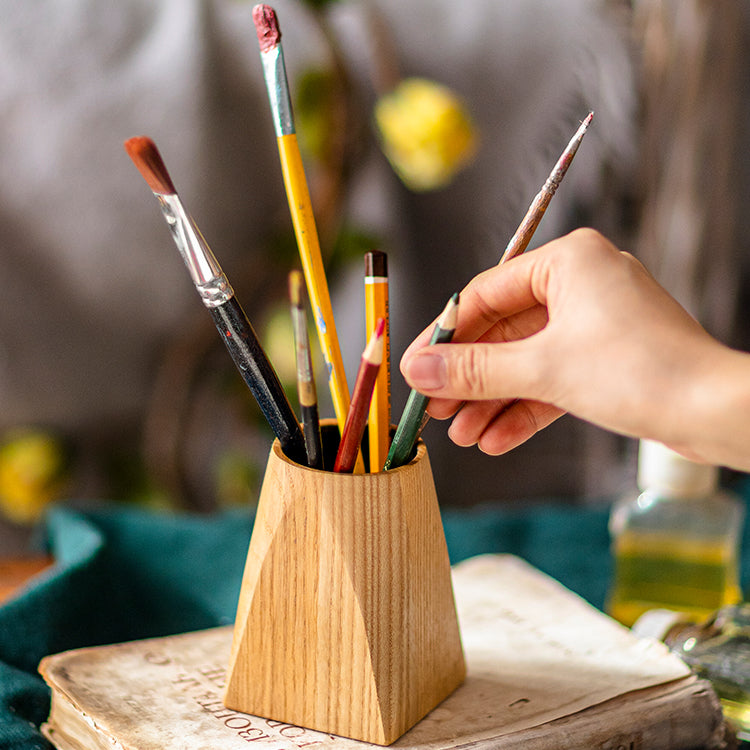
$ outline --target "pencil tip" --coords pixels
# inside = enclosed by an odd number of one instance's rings
[[[274,10],[271,6],[264,4],[259,4],[253,7],[252,15],[258,37],[261,52],[265,52],[276,47],[279,43],[281,38],[281,34],[276,14]]]
[[[380,317],[363,353],[362,359],[372,364],[379,364],[382,362],[384,349],[384,341],[385,319]]]
[[[176,194],[176,190],[160,154],[154,142],[148,136],[137,136],[124,141],[124,146],[126,151],[153,192],[165,195],[171,195]]]
[[[456,328],[458,313],[458,308],[460,296],[459,293],[454,293],[449,300],[444,309],[437,322],[437,325],[444,330],[453,330]]]

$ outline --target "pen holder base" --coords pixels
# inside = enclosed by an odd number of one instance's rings
[[[420,443],[414,460],[402,468],[374,474],[344,474],[308,469],[285,458],[277,440],[272,447],[260,496],[240,594],[224,702],[227,707],[266,718],[382,745],[392,743],[452,692],[465,678],[465,665],[453,595],[449,560],[429,461],[424,444]]]

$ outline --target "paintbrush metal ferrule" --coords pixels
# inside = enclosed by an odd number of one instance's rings
[[[291,99],[288,83],[282,45],[279,43],[274,46],[260,52],[264,78],[271,103],[272,115],[276,137],[279,137],[295,133],[295,129]]]
[[[301,305],[291,304],[291,313],[296,354],[296,372],[298,384],[300,391],[300,401],[302,406],[308,406],[316,403],[317,399],[307,328],[307,317],[304,309]]]
[[[194,221],[186,211],[177,193],[169,194],[154,192],[174,239],[192,280],[205,306],[211,308],[221,305],[233,297],[234,291],[210,248]]]

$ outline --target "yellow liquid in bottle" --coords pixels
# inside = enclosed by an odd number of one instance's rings
[[[625,531],[614,542],[614,580],[607,609],[611,616],[630,627],[647,610],[658,608],[672,609],[702,618],[724,605],[737,603],[742,597],[737,577],[737,566],[734,546],[722,537],[714,540],[697,539],[658,532],[638,531]]]
[[[739,739],[745,741],[750,741],[750,696],[744,694],[741,700],[733,700],[719,696],[724,715],[729,722],[733,727]]]

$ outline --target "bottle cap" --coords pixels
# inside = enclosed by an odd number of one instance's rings
[[[641,491],[649,489],[666,496],[676,498],[695,498],[712,494],[717,489],[719,472],[716,466],[697,463],[689,460],[662,444],[651,440],[641,440],[639,444],[638,471],[638,484]]]
[[[658,640],[663,640],[673,626],[681,622],[685,622],[686,618],[685,614],[676,611],[665,609],[653,609],[647,611],[639,617],[637,621],[632,625],[631,631],[640,638],[654,638]]]

